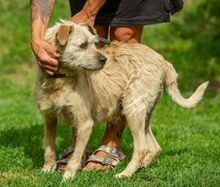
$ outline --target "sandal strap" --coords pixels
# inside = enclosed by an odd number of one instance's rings
[[[117,148],[106,146],[107,145],[102,145],[92,154],[95,155],[98,151],[102,151],[104,152],[114,159],[120,160],[124,160],[126,156],[124,154],[121,150],[115,149]]]
[[[86,162],[87,163],[91,161],[99,162],[100,163],[104,165],[110,166],[112,168],[116,166],[120,161],[119,159],[109,157],[108,155],[104,157],[99,157],[93,154],[92,154]]]
[[[64,152],[59,155],[59,160],[67,159],[70,155],[70,154],[74,152],[75,148],[76,147],[72,145],[68,147],[63,151]],[[86,148],[84,154],[85,155],[87,155],[84,157],[88,157],[91,153],[92,155],[92,151],[90,149]]]
[[[61,159],[61,160],[68,157],[70,154],[74,152],[75,146],[72,145],[68,147],[59,155],[59,159]]]
[[[53,170],[57,170],[59,165],[64,165],[68,164],[70,158],[70,154],[74,152],[75,146],[70,146],[64,150],[62,154],[59,155],[59,159],[55,164],[53,168],[55,169]],[[81,163],[81,167],[83,167],[87,160],[89,156],[92,152],[92,151],[86,148],[86,149],[82,157]]]

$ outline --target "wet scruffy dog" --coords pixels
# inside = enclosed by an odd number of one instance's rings
[[[131,161],[123,171],[115,176],[119,178],[131,176],[139,167],[149,165],[160,151],[160,147],[154,137],[149,124],[152,111],[164,86],[174,101],[181,106],[189,108],[194,106],[200,101],[207,86],[207,82],[200,85],[190,98],[186,99],[182,97],[178,89],[176,80],[177,76],[176,72],[172,65],[168,62],[160,55],[148,47],[141,44],[130,44],[114,42],[109,46],[101,50],[96,48],[97,36],[89,30],[87,26],[79,25],[66,21],[62,21],[46,31],[45,39],[51,44],[59,49],[61,53],[60,66],[57,74],[59,78],[48,77],[44,72],[39,69],[35,92],[38,106],[44,117],[45,121],[45,161],[43,169],[46,173],[51,170],[56,161],[55,155],[55,145],[56,123],[59,118],[76,129],[76,135],[75,150],[68,163],[67,168],[64,174],[63,180],[69,179],[75,176],[76,171],[80,168],[81,159],[95,123],[100,122],[112,121],[121,116],[125,117],[132,134],[134,142],[134,149]]]

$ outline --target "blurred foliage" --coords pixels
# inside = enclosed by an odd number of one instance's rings
[[[148,26],[145,27],[145,31],[143,35],[143,42],[159,52],[174,65],[179,75],[180,83],[181,87],[189,89],[206,80],[210,80],[210,87],[217,91],[220,87],[220,34],[219,30],[220,20],[220,1],[214,0],[210,1],[200,0],[186,0],[184,8],[171,18],[171,22],[168,24],[163,24]]]
[[[220,64],[219,66],[220,60],[220,34],[219,30],[220,26],[220,1],[215,0],[209,1],[204,1],[199,0],[195,1],[187,1],[185,9],[186,8],[188,9],[182,18],[172,24],[171,31],[177,37],[179,37],[185,40],[191,39],[192,41],[190,49],[188,51],[188,55],[195,59],[199,62],[191,65],[196,69],[191,71],[192,73],[197,72],[195,76],[201,77],[205,77],[210,80],[213,87],[220,87],[219,80],[220,82]]]

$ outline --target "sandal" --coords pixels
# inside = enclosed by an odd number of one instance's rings
[[[62,167],[65,167],[67,165],[70,158],[70,157],[74,151],[75,147],[74,146],[70,146],[64,150],[62,154],[59,155],[59,159],[55,164],[53,168],[55,170],[64,171],[66,170]],[[86,161],[91,153],[92,153],[92,151],[88,149],[86,149],[84,154],[83,155],[81,162],[81,168],[85,165]]]
[[[117,165],[123,160],[125,159],[125,155],[124,154],[122,151],[117,149],[113,147],[110,147],[105,145],[101,145],[93,154],[89,156],[88,160],[86,161],[85,165],[89,162],[97,162],[102,164],[106,166],[104,170],[108,169],[112,169]],[[107,155],[103,157],[99,157],[95,155],[98,151],[101,151],[106,153]],[[86,168],[83,169],[86,170]]]

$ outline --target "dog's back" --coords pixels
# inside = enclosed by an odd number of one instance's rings
[[[139,44],[129,44],[116,42],[112,42],[111,46],[104,48],[104,53],[108,60],[106,64],[102,69],[94,71],[90,71],[86,72],[86,77],[87,77],[90,90],[90,94],[93,95],[94,101],[94,107],[92,107],[93,113],[97,121],[101,121],[97,118],[103,119],[107,117],[107,119],[112,117],[124,107],[124,103],[132,102],[137,96],[142,98],[143,102],[148,99],[145,93],[152,92],[151,95],[158,95],[162,88],[163,80],[165,75],[163,61],[163,57],[158,54],[149,48],[143,45]],[[128,95],[131,101],[127,101]],[[128,110],[132,110],[131,108],[127,109]],[[106,114],[107,116],[101,116]]]

